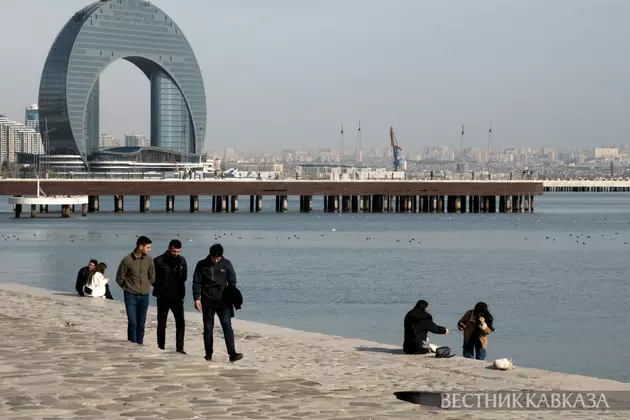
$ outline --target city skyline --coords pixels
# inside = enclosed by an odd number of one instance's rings
[[[618,1],[500,2],[452,5],[402,1],[384,2],[277,2],[265,6],[243,2],[197,4],[191,1],[158,0],[153,2],[181,25],[199,60],[208,99],[206,150],[238,149],[251,151],[338,147],[340,124],[346,127],[346,144],[353,144],[356,127],[361,120],[364,149],[387,147],[389,125],[395,127],[402,150],[420,153],[426,145],[441,144],[458,149],[461,123],[466,126],[465,147],[483,148],[487,141],[488,122],[492,119],[493,149],[520,147],[591,148],[611,144],[625,144],[625,115],[627,111],[626,59],[618,53],[630,31],[622,20],[630,9],[630,4]],[[36,0],[30,3],[12,2],[2,7],[8,23],[0,29],[3,39],[20,32],[21,43],[0,45],[1,55],[21,65],[5,67],[0,84],[0,112],[13,120],[22,121],[26,105],[36,103],[40,76],[49,46],[69,15],[90,3],[82,0],[70,0],[57,4]],[[128,63],[116,62],[106,70],[101,81],[101,131],[122,138],[126,132],[149,134],[149,85],[144,75]],[[39,31],[21,34],[22,16],[29,16]],[[44,19],[27,12],[33,8],[46,11]]]

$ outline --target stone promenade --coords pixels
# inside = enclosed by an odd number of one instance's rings
[[[78,297],[15,285],[0,284],[0,419],[402,419],[436,418],[441,419],[581,419],[630,418],[629,411],[472,411],[439,410],[396,400],[395,391],[498,390],[630,390],[630,384],[573,375],[521,368],[506,372],[487,369],[490,363],[454,358],[447,360],[424,356],[405,356],[394,347],[365,341],[302,332],[234,319],[237,349],[245,354],[244,360],[229,364],[217,321],[214,360],[209,363],[203,360],[201,314],[187,314],[186,356],[174,352],[174,322],[169,318],[166,352],[158,350],[155,344],[155,308],[149,309],[145,346],[138,346],[127,342],[124,306],[118,302]]]

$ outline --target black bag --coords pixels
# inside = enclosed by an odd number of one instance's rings
[[[89,295],[91,296],[93,294],[93,290],[90,288],[86,286],[84,286],[84,292]]]
[[[455,354],[451,354],[451,350],[450,347],[446,346],[441,346],[443,347],[438,347],[435,352],[436,354],[436,358],[450,358],[455,356]]]

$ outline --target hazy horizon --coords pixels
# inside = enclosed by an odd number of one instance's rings
[[[486,147],[489,120],[492,121],[494,147],[586,147],[630,143],[626,138],[630,63],[623,52],[630,30],[625,21],[630,12],[630,2],[619,0],[532,0],[525,2],[494,0],[435,2],[419,0],[322,0],[315,2],[276,0],[261,3],[250,0],[223,1],[153,0],[180,25],[194,49],[204,77],[209,112],[205,150],[270,151],[339,147],[339,127],[344,123],[346,149],[355,149],[357,122],[361,121],[364,149],[389,147],[388,126],[393,125],[404,152],[421,152],[426,145],[444,145],[459,149],[461,124],[465,124],[465,147]],[[4,63],[0,85],[0,113],[23,122],[25,107],[37,101],[41,71],[49,49],[61,28],[76,11],[89,4],[89,0],[66,0],[59,2],[35,0],[3,3],[3,24],[0,28],[0,54]],[[119,61],[110,66],[101,77],[101,132],[123,138],[125,132],[149,135],[149,81],[129,62]]]

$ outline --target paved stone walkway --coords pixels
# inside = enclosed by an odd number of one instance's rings
[[[174,353],[174,326],[171,319],[167,333],[167,351],[159,351],[155,345],[155,308],[150,309],[144,347],[126,342],[126,319],[123,305],[117,302],[66,296],[20,286],[0,284],[0,419],[235,419],[414,419],[428,417],[451,419],[629,418],[629,412],[456,411],[436,410],[397,400],[393,394],[397,391],[422,390],[426,391],[512,389],[630,390],[630,384],[531,369],[519,369],[504,373],[487,369],[488,363],[455,358],[446,360],[401,354],[393,347],[369,342],[295,331],[266,325],[235,320],[237,347],[246,357],[235,364],[228,363],[219,327],[215,329],[215,360],[209,363],[203,360],[200,314],[187,314],[187,356]]]

